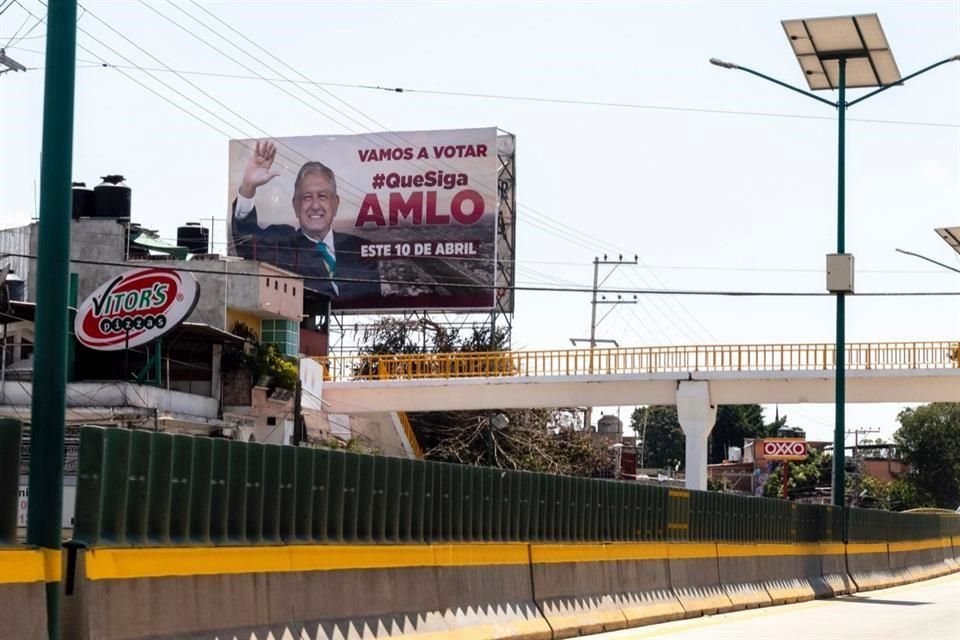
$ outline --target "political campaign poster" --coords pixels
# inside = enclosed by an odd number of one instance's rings
[[[304,277],[304,287],[329,299],[334,311],[348,313],[378,313],[411,310],[482,311],[496,307],[498,183],[497,128],[373,133],[359,135],[290,137],[267,139],[231,140],[229,147],[228,214],[230,233],[229,254],[266,262]]]

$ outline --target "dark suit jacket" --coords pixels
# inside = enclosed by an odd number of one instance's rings
[[[377,259],[360,259],[362,240],[357,236],[334,232],[336,271],[333,278],[337,285],[339,293],[335,292],[330,283],[331,278],[321,254],[317,249],[317,244],[291,225],[271,225],[262,229],[257,222],[257,213],[255,207],[242,221],[232,216],[233,242],[237,255],[246,259],[259,260],[303,276],[305,286],[330,298],[335,308],[350,308],[353,303],[359,304],[363,301],[373,302],[381,293],[379,268]]]

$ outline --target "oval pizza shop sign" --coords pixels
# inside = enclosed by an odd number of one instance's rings
[[[199,285],[191,274],[174,270],[157,268],[144,268],[124,272],[99,287],[78,308],[75,323],[75,333],[81,344],[92,349],[104,351],[120,350],[145,344],[167,333],[190,315],[199,300]]]

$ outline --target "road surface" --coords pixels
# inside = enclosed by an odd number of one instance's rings
[[[953,574],[933,580],[855,595],[790,605],[764,608],[674,622],[589,636],[596,640],[644,640],[656,638],[671,640],[744,640],[762,638],[799,640],[960,640],[960,574]]]

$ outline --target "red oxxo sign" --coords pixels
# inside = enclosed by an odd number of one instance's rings
[[[795,439],[763,439],[762,449],[764,458],[768,460],[804,460],[808,457],[806,441]]]
[[[81,344],[92,349],[104,351],[120,350],[149,343],[174,328],[191,314],[199,298],[199,285],[191,274],[162,268],[142,268],[124,272],[99,287],[78,308],[75,323],[75,333]]]

